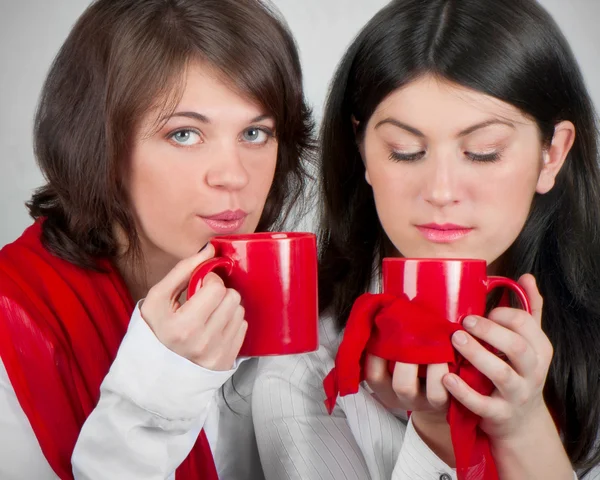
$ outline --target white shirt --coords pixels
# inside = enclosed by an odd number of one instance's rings
[[[175,479],[174,471],[191,450],[200,431],[204,426],[221,480],[236,479],[261,480],[263,476],[255,440],[251,415],[251,392],[256,369],[256,360],[238,361],[237,370],[222,372],[209,371],[177,355],[159,342],[135,308],[127,333],[109,372],[102,383],[99,403],[85,423],[80,435],[72,458],[75,478],[79,480],[134,480]],[[58,478],[45,459],[32,429],[17,400],[3,364],[0,359],[0,479],[5,480],[54,480]],[[233,382],[227,382],[234,373]]]
[[[321,348],[312,354],[260,359],[253,392],[253,414],[257,439],[266,480],[445,480],[456,479],[456,472],[435,455],[420,438],[410,421],[395,416],[377,401],[366,384],[361,385],[357,394],[339,397],[331,417],[327,412],[324,403],[325,396],[322,384],[324,378],[334,365],[334,358],[342,336],[338,334],[331,317],[321,318],[320,336]],[[585,476],[586,480],[600,479],[600,466]]]
[[[261,359],[252,398],[252,411],[264,473],[258,462],[249,400],[255,375],[256,360],[244,361],[234,376],[236,394],[230,382],[225,383],[225,394],[231,410],[224,401],[219,388],[233,372],[209,372],[174,354],[157,340],[136,309],[127,333],[112,367],[103,384],[99,403],[84,425],[73,456],[76,478],[97,480],[174,479],[173,472],[190,450],[202,425],[210,443],[220,479],[276,480],[295,479],[370,480],[383,479],[455,479],[455,472],[445,464],[422,442],[411,423],[395,417],[375,400],[363,385],[356,395],[339,398],[332,417],[325,411],[322,381],[333,365],[333,358],[340,340],[330,318],[323,318],[320,332],[322,345],[318,352],[305,355]],[[31,427],[17,400],[3,365],[0,360],[0,479],[5,480],[57,480],[56,476],[44,457]],[[584,477],[588,480],[600,480],[600,466]]]

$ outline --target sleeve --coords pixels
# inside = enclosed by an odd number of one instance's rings
[[[582,480],[600,480],[600,466],[596,466],[584,476],[580,477],[574,476],[575,480],[579,478]]]
[[[415,430],[411,420],[409,418],[403,444],[392,475],[392,480],[428,480],[434,478],[444,480],[456,480],[456,470],[450,467],[437,456],[423,441]]]
[[[260,456],[266,480],[337,480],[342,478],[350,480],[383,480],[456,479],[455,471],[438,458],[420,438],[410,422],[406,424],[388,411],[364,389],[353,395],[339,399],[332,415],[328,415],[323,402],[325,397],[322,387],[322,382],[328,363],[310,355],[261,359],[253,393],[253,417]]]
[[[364,480],[370,478],[366,463],[342,411],[336,410],[330,417],[323,404],[324,395],[319,390],[318,382],[311,382],[311,373],[301,356],[283,357],[279,360],[261,359],[253,391],[253,416],[258,448],[266,480],[296,480],[329,479]]]
[[[73,473],[77,480],[98,480],[119,478],[153,480],[172,478],[175,470],[184,460],[192,448],[212,406],[216,402],[215,393],[235,371],[215,372],[207,370],[179,356],[160,343],[141,316],[138,308],[134,311],[128,331],[108,374],[102,383],[99,403],[86,421],[80,434],[72,457]]]
[[[36,437],[27,418],[20,405],[10,382],[4,365],[0,358],[0,423],[1,427],[0,432],[0,478],[4,480],[20,480],[24,479],[51,480],[58,480],[58,477],[52,469],[43,454]]]
[[[594,467],[590,468],[589,468],[583,472],[579,472],[579,474],[574,473],[574,479],[577,480],[600,480],[600,465],[596,465]]]

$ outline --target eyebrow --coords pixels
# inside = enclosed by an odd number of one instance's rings
[[[171,118],[178,117],[190,118],[198,121],[205,124],[211,124],[211,120],[206,116],[200,113],[191,111],[184,111],[182,112],[176,112],[170,115],[168,115],[162,118],[161,121],[166,121]],[[268,119],[274,119],[271,115],[266,114],[262,114],[252,119],[251,119],[249,123],[254,123],[262,121]]]
[[[486,121],[476,124],[462,131],[458,135],[458,137],[464,137],[480,129],[482,129],[492,125],[504,125],[514,129],[516,128],[514,124],[508,121],[497,119],[491,119]],[[376,129],[385,124],[390,124],[406,131],[420,138],[425,138],[425,134],[419,130],[390,117],[378,122],[374,129]]]

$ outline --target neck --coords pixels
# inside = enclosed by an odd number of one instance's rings
[[[166,275],[176,264],[176,260],[163,258],[164,259],[150,258],[145,255],[142,259],[136,260],[129,257],[124,257],[116,261],[116,266],[120,273],[135,303],[147,296],[149,290],[157,283],[163,279]]]
[[[135,303],[147,296],[149,290],[169,273],[178,261],[177,259],[167,255],[163,252],[148,246],[144,239],[140,238],[140,255],[137,257],[130,252],[126,253],[126,247],[123,247],[121,254],[114,263],[122,277]]]

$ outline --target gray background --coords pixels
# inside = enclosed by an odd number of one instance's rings
[[[32,154],[32,121],[39,93],[51,62],[75,21],[89,3],[89,0],[0,0],[0,247],[16,238],[31,221],[24,206],[33,189],[44,182]],[[318,121],[321,117],[322,105],[332,73],[345,48],[360,28],[388,0],[273,0],[286,18],[299,44],[305,75],[306,94]],[[542,4],[552,13],[568,39],[579,61],[597,109],[600,108],[600,30],[596,22],[600,15],[600,0],[540,0]]]

